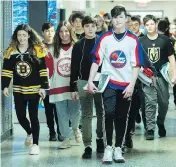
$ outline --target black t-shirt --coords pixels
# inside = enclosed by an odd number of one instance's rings
[[[176,59],[176,39],[172,37],[170,39],[172,43],[174,48],[174,53]]]
[[[118,34],[114,32],[115,36],[118,40],[121,40],[124,36],[126,32],[126,31],[122,33],[120,33]]]
[[[81,38],[85,37],[85,33],[79,34],[75,33],[78,40],[83,39]]]
[[[144,34],[143,33],[139,33],[141,34],[137,37],[139,38],[144,36]]]
[[[104,31],[102,30],[98,32],[96,32],[97,35],[101,35]]]
[[[92,64],[92,58],[91,51],[93,48],[95,44],[97,37],[92,39],[88,39],[84,37],[74,45],[72,52],[71,70],[70,81],[70,90],[71,92],[75,91],[76,86],[75,81],[79,80],[78,79],[78,78],[84,80],[88,80],[91,66]],[[102,70],[100,69],[100,67],[98,71]]]
[[[159,70],[160,70],[162,66],[162,65],[168,62],[168,57],[174,54],[174,52],[172,44],[170,40],[167,36],[161,35],[159,34],[157,38],[154,40],[150,40],[147,35],[140,38],[138,39],[140,40],[145,52],[149,57],[149,59],[154,66],[158,73],[159,76],[160,74]]]

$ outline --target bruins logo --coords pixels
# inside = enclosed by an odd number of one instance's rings
[[[148,48],[148,52],[149,58],[152,63],[157,63],[155,62],[159,61],[160,57],[160,48],[158,47],[151,47],[153,48]]]
[[[31,74],[32,70],[31,66],[29,66],[31,65],[26,62],[22,61],[21,61],[16,64],[16,68],[17,74],[21,77],[25,78],[29,76]]]

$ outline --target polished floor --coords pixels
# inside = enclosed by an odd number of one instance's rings
[[[40,154],[36,156],[32,156],[28,154],[28,148],[24,147],[24,142],[26,134],[19,124],[14,124],[14,135],[5,142],[1,144],[1,166],[4,167],[99,167],[103,166],[122,167],[176,167],[176,109],[173,103],[173,98],[171,94],[169,109],[166,120],[167,136],[166,138],[159,138],[157,132],[157,127],[155,134],[155,141],[146,141],[144,137],[144,132],[142,123],[136,127],[136,133],[134,137],[134,149],[130,150],[124,155],[126,160],[126,164],[120,164],[112,163],[112,165],[106,165],[101,163],[102,155],[97,155],[95,151],[95,141],[96,137],[95,132],[95,125],[96,117],[93,118],[93,155],[91,160],[83,160],[81,157],[84,149],[83,145],[79,146],[72,146],[71,148],[64,150],[60,150],[58,147],[60,143],[58,142],[48,142],[48,129],[46,124],[42,123],[40,133]]]

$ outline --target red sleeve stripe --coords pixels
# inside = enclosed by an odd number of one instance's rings
[[[96,59],[96,63],[99,64],[100,62],[100,54],[99,56],[100,45],[103,39],[107,36],[108,36],[112,34],[112,31],[107,31],[109,32],[105,33],[101,36],[100,37],[98,41],[97,40],[97,45],[95,45],[95,53],[94,51]]]
[[[135,40],[137,45],[135,49],[135,54],[136,62],[136,66],[140,66],[139,55],[139,47],[138,40],[137,36],[136,36],[132,34],[127,33],[127,37],[128,36],[134,39]]]

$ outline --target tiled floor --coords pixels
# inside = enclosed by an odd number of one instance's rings
[[[95,150],[95,117],[93,123],[93,155],[91,160],[85,160],[81,159],[82,154],[84,149],[83,145],[79,146],[72,146],[71,148],[64,150],[59,150],[58,148],[59,142],[48,142],[48,130],[45,124],[41,124],[40,139],[40,155],[36,156],[32,156],[28,154],[28,149],[24,147],[25,133],[21,126],[16,124],[14,126],[14,136],[5,142],[1,146],[1,163],[2,167],[97,167],[106,166],[101,161],[102,155],[96,155]],[[154,141],[146,141],[143,136],[144,132],[142,125],[137,126],[136,130],[136,134],[134,137],[134,149],[125,154],[126,164],[116,164],[114,163],[109,166],[116,167],[176,167],[176,110],[171,97],[169,109],[167,116],[166,124],[167,132],[167,137],[160,139],[157,133],[157,128],[155,135],[156,137]]]

